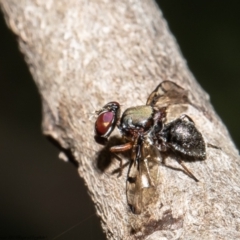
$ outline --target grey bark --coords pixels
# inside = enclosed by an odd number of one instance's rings
[[[75,0],[1,0],[0,3],[8,25],[18,37],[20,48],[25,57],[41,95],[43,112],[43,133],[52,138],[79,163],[79,174],[84,179],[102,222],[102,227],[109,239],[240,239],[239,172],[239,155],[226,129],[210,105],[208,96],[200,87],[189,70],[174,38],[169,31],[168,27],[160,11],[152,0],[127,0],[117,1],[97,0],[93,1]],[[141,215],[133,215],[127,206],[126,195],[127,166],[120,178],[111,173],[120,165],[114,158],[110,165],[103,171],[98,170],[99,161],[105,159],[105,153],[98,155],[103,147],[94,142],[93,129],[94,121],[90,120],[91,113],[110,101],[115,100],[121,103],[123,109],[131,106],[144,104],[151,91],[162,81],[167,79],[172,80],[189,91],[190,97],[199,108],[189,107],[187,114],[192,117],[207,142],[220,146],[222,150],[207,148],[207,161],[186,162],[186,164],[201,181],[197,183],[181,172],[160,165],[161,175],[157,190],[160,195],[156,202],[149,204]],[[166,163],[179,169],[179,166],[174,159],[168,158]],[[60,155],[65,159],[64,150]]]

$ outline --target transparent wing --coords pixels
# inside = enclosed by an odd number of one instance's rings
[[[188,103],[188,96],[187,91],[178,85],[171,81],[167,80],[159,84],[156,88],[150,95],[147,100],[146,106],[147,105],[151,105],[152,107],[156,107],[160,106],[161,108],[166,107],[170,106],[169,105],[185,103]]]
[[[159,167],[161,159],[158,149],[154,146],[146,142],[142,142],[142,144],[136,147],[139,147],[139,151],[135,151],[134,154],[135,155],[129,170],[128,176],[127,187],[127,200],[132,212],[136,214],[140,214],[144,206],[154,199],[153,196],[155,193],[155,187],[158,181],[159,177]]]

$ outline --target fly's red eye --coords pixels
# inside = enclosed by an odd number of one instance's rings
[[[99,136],[103,137],[107,135],[111,132],[113,121],[115,117],[115,114],[112,112],[104,112],[100,114],[97,119],[95,125],[96,134]]]
[[[110,102],[103,106],[104,107],[100,110],[95,112],[99,115],[98,116],[97,119],[95,123],[95,138],[108,138],[111,133],[114,129],[116,125],[119,118],[120,112],[120,106],[118,102]]]

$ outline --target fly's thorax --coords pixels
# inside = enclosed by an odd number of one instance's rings
[[[133,131],[140,131],[144,133],[144,132],[148,131],[152,127],[154,123],[153,116],[153,108],[150,106],[142,105],[144,106],[138,106],[129,108],[125,110],[126,111],[122,114],[121,121],[119,127],[119,128],[123,133],[127,133]]]

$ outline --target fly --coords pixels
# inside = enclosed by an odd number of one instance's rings
[[[127,108],[120,117],[120,104],[117,102],[109,102],[96,112],[98,116],[95,123],[95,141],[105,143],[116,126],[119,130],[125,142],[124,144],[111,147],[109,151],[116,153],[131,150],[130,168],[128,172],[127,187],[126,191],[128,204],[134,214],[140,214],[144,206],[148,201],[155,190],[159,175],[159,166],[161,162],[164,162],[163,153],[174,153],[177,161],[184,169],[187,174],[196,181],[199,181],[188,168],[183,163],[182,158],[190,158],[198,160],[206,160],[206,145],[201,133],[197,129],[192,119],[187,115],[181,114],[186,109],[188,104],[194,105],[189,101],[187,91],[178,85],[171,81],[162,81],[157,87],[149,96],[145,105]]]

